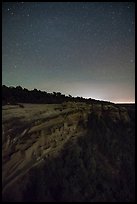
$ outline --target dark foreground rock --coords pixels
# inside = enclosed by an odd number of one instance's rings
[[[73,104],[64,104],[64,106],[55,108],[55,114],[49,116],[32,122],[31,125],[19,123],[19,128],[11,131],[12,135],[16,135],[16,137],[6,137],[3,141],[3,201],[16,202],[16,201],[29,202],[117,202],[135,202],[135,165],[134,161],[135,139],[135,122],[134,111],[123,107],[118,107],[110,105],[95,105]],[[16,138],[18,134],[12,134],[21,131],[20,139]],[[25,106],[22,111],[25,111]],[[3,126],[5,127],[5,120]]]

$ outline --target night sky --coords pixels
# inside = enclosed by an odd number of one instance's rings
[[[65,95],[80,96],[87,98],[92,98],[102,100],[106,100],[114,102],[135,102],[135,12],[134,3],[126,2],[76,2],[25,2],[8,2],[3,4],[2,9],[2,84],[9,86],[21,86],[30,90],[35,88],[49,92],[58,91]]]

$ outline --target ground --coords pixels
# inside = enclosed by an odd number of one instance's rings
[[[2,121],[2,168],[3,200],[8,201],[62,201],[66,201],[70,202],[74,201],[85,201],[89,202],[100,201],[134,201],[134,124],[133,109],[132,113],[124,107],[119,107],[111,105],[77,103],[73,103],[53,104],[33,104],[7,105],[3,106]]]

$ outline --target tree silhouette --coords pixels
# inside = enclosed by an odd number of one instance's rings
[[[8,103],[12,104],[21,103],[32,103],[55,104],[59,104],[65,102],[71,101],[72,102],[82,102],[94,104],[100,103],[103,104],[110,104],[110,102],[105,101],[101,101],[93,99],[86,99],[82,97],[72,97],[71,95],[67,96],[66,96],[60,92],[47,93],[46,91],[42,91],[38,90],[35,88],[33,90],[29,90],[25,88],[24,89],[20,86],[12,87],[14,86],[8,87],[4,85],[2,87],[2,104],[4,105]]]

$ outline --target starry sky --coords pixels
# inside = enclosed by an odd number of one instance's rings
[[[66,95],[79,96],[114,102],[135,102],[135,6],[133,2],[6,2],[2,4],[2,84],[9,86],[21,86],[30,90],[35,88],[49,92],[60,92]]]

